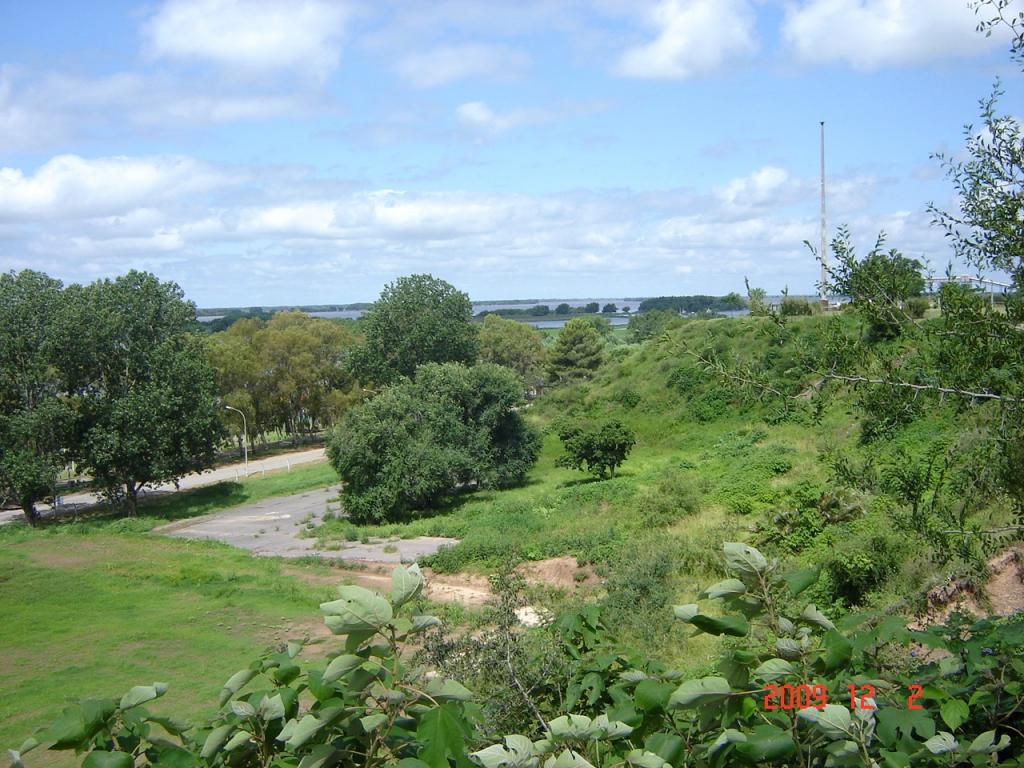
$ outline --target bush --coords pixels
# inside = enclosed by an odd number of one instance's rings
[[[806,298],[792,297],[785,297],[782,302],[781,307],[781,314],[784,316],[809,316],[813,314],[813,309],[811,304]]]
[[[677,468],[671,468],[662,472],[650,486],[639,493],[635,503],[635,507],[642,523],[646,527],[657,527],[670,524],[681,518],[696,514],[699,510],[701,494],[691,477],[684,474]]]
[[[328,438],[328,457],[344,483],[341,495],[347,515],[356,523],[394,522],[415,511],[433,507],[446,497],[471,484],[480,487],[506,487],[521,482],[539,454],[540,436],[513,408],[522,400],[522,382],[513,371],[490,363],[467,368],[453,363],[421,365],[414,380],[389,387],[376,397],[350,411]]]
[[[616,419],[611,419],[593,426],[582,426],[570,424],[564,424],[559,428],[558,433],[566,452],[558,461],[558,465],[588,472],[598,478],[614,477],[616,469],[623,463],[636,441],[635,432]]]
[[[930,307],[931,303],[929,299],[922,297],[912,297],[905,302],[905,309],[911,318],[918,319],[923,318]]]

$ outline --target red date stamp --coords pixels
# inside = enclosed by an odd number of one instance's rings
[[[765,710],[786,710],[811,708],[824,709],[828,701],[828,691],[825,685],[781,685],[767,684],[765,688],[765,693],[763,702]],[[876,691],[874,686],[867,684],[856,686],[851,683],[848,687],[850,709],[872,710],[876,708],[875,699]],[[923,696],[922,686],[913,684],[908,687],[909,694],[906,698],[906,708],[912,710],[920,710],[924,707],[916,701]]]

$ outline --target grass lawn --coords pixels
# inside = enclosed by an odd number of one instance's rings
[[[215,712],[218,689],[229,676],[271,645],[321,629],[316,605],[330,596],[329,580],[321,577],[306,581],[292,574],[323,572],[319,567],[258,558],[224,545],[130,533],[86,532],[56,526],[44,531],[11,530],[0,533],[0,693],[0,748],[15,748],[39,726],[50,723],[66,700],[93,696],[116,697],[133,685],[164,681],[171,687],[154,709],[190,720]],[[75,765],[73,753],[33,753],[26,758],[31,766]]]

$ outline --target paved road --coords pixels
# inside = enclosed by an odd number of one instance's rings
[[[243,462],[221,466],[209,471],[188,475],[180,479],[177,488],[172,484],[164,484],[152,489],[146,488],[141,495],[172,492],[178,489],[187,489],[219,482],[244,478],[247,470]],[[288,453],[248,462],[248,475],[264,474],[268,471],[284,469],[295,466],[324,460],[325,448],[317,448]],[[60,500],[63,507],[83,507],[93,505],[99,501],[98,495],[90,492],[65,494]],[[0,525],[20,517],[22,513],[18,510],[0,511]],[[53,507],[42,504],[37,507],[42,514],[52,511]]]
[[[419,537],[411,539],[371,539],[369,543],[346,542],[340,550],[317,550],[315,538],[299,538],[303,531],[321,523],[330,501],[338,495],[338,487],[334,486],[289,496],[278,497],[229,509],[209,516],[180,521],[155,529],[154,533],[184,538],[216,540],[247,549],[258,555],[288,557],[317,556],[326,558],[381,562],[411,562],[435,552],[443,546],[458,543],[455,539],[436,537]]]

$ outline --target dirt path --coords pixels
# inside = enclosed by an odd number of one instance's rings
[[[407,539],[371,539],[368,543],[354,542],[343,544],[340,549],[317,549],[315,538],[303,536],[321,523],[330,501],[338,495],[338,486],[332,486],[299,494],[271,498],[255,503],[240,506],[203,517],[184,520],[154,529],[154,533],[184,538],[216,540],[249,550],[258,555],[290,558],[312,556],[330,559],[396,563],[413,561],[437,552],[441,547],[457,543],[456,539],[437,537],[419,537]]]

